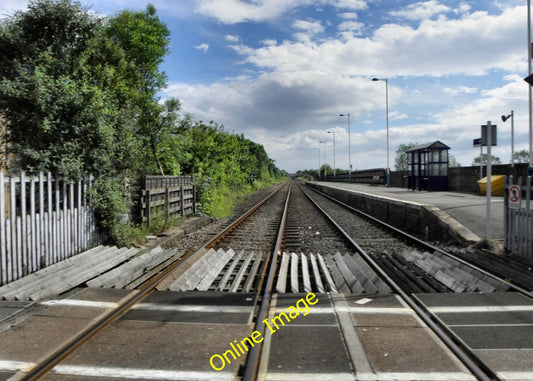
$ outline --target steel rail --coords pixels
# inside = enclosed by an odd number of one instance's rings
[[[291,189],[289,185],[289,190],[287,196],[275,244],[271,254],[269,257],[270,263],[266,281],[261,300],[261,305],[257,315],[254,331],[259,331],[264,338],[265,327],[263,322],[269,310],[271,302],[273,284],[278,262],[277,260],[283,239],[288,212],[288,208],[291,194]],[[262,340],[261,345],[253,346],[249,352],[246,361],[243,379],[245,381],[250,381],[255,380],[257,376],[262,348]],[[258,290],[258,296],[261,292],[261,289]],[[266,269],[267,265],[266,262],[264,268]],[[262,281],[259,287],[262,287]]]
[[[53,352],[37,363],[18,379],[25,381],[31,381],[39,379],[47,373],[68,356],[107,326],[126,313],[134,305],[142,300],[155,290],[157,286],[179,266],[188,259],[206,248],[212,247],[220,240],[228,234],[283,188],[283,183],[268,196],[250,209],[221,232],[195,251],[190,251],[163,270],[142,284],[142,289],[133,291],[121,300],[117,306],[77,334],[64,343]]]
[[[365,260],[382,278],[415,312],[448,347],[469,370],[477,378],[484,381],[501,380],[499,376],[476,356],[464,342],[444,324],[439,319],[417,300],[410,296],[376,263],[372,257],[361,248],[339,224],[302,189],[304,193],[315,206],[338,230],[344,237],[357,251]]]
[[[491,278],[504,284],[515,291],[525,296],[533,299],[533,292],[512,283],[502,278],[497,275],[477,266],[476,265],[443,250],[410,234],[403,231],[372,216],[355,208],[311,187],[307,187],[310,189],[324,197],[354,213],[380,226],[393,232],[401,237],[406,239],[425,249],[438,252]]]

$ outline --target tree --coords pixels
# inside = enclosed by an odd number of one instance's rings
[[[515,151],[513,156],[515,164],[516,163],[529,163],[529,151],[527,150],[523,150],[519,151]]]
[[[395,161],[395,170],[398,171],[406,171],[408,168],[408,158],[406,152],[408,150],[419,144],[417,143],[409,143],[407,144],[401,144],[397,147]]]
[[[137,119],[138,135],[144,139],[144,146],[149,147],[148,151],[151,155],[152,171],[164,173],[158,150],[161,134],[173,126],[160,122],[170,122],[165,117],[161,118],[162,113],[168,115],[179,111],[179,103],[174,100],[167,101],[164,108],[158,102],[157,93],[166,86],[166,76],[164,72],[160,71],[159,67],[168,51],[170,32],[164,23],[160,21],[152,4],[148,4],[145,12],[135,12],[127,10],[121,12],[116,16],[108,20],[106,34],[123,49],[134,70],[127,76],[128,82],[129,99],[136,105],[138,110]]]
[[[488,157],[486,153],[483,153],[481,158],[481,160],[479,156],[475,157],[472,162],[472,166],[479,166],[481,161],[481,164],[486,165],[487,163],[487,159]],[[500,158],[493,155],[491,155],[491,164],[501,164],[501,162]]]
[[[104,121],[105,115],[101,107],[105,102],[108,94],[92,84],[80,62],[82,57],[94,38],[99,20],[80,7],[79,3],[72,4],[67,0],[49,1],[30,1],[27,12],[18,12],[12,17],[2,21],[0,27],[0,109],[8,121],[7,139],[20,167],[31,170],[51,170],[70,177],[77,177],[84,171],[83,162],[90,154],[87,139],[95,136],[90,126]],[[92,103],[101,98],[103,103]],[[90,110],[86,104],[91,103]]]
[[[448,154],[448,157],[449,167],[461,167],[461,163],[457,161],[457,160],[454,155]]]
[[[93,205],[102,226],[108,230],[112,239],[117,239],[116,229],[127,206],[123,199],[125,177],[135,180],[142,174],[162,166],[159,159],[158,144],[171,123],[162,113],[175,111],[179,104],[170,102],[166,108],[158,104],[156,94],[165,83],[165,75],[157,70],[168,47],[168,30],[158,19],[152,5],[144,12],[125,12],[108,20],[101,19],[71,0],[31,0],[25,13],[20,11],[0,22],[0,112],[7,120],[9,149],[16,159],[15,169],[23,169],[30,172],[50,171],[59,176],[74,178],[91,173],[97,178],[93,194]]]

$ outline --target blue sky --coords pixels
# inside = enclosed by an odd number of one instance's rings
[[[279,167],[291,171],[318,167],[318,152],[315,148],[320,147],[320,162],[324,163],[324,146],[328,164],[333,165],[333,144],[331,131],[335,132],[335,161],[338,168],[348,168],[348,146],[347,119],[340,117],[340,113],[351,115],[351,159],[354,169],[386,167],[385,82],[372,82],[371,77],[387,78],[389,90],[389,129],[391,168],[398,144],[421,143],[439,140],[451,147],[451,152],[463,166],[468,166],[480,150],[472,147],[472,139],[480,137],[480,125],[490,120],[498,125],[498,146],[492,150],[505,164],[510,161],[510,120],[503,124],[499,116],[515,111],[515,150],[528,149],[528,85],[522,80],[527,74],[527,25],[525,0],[431,0],[427,1],[383,0],[153,0],[159,15],[172,32],[170,52],[163,65],[170,84],[161,97],[173,96],[181,100],[184,112],[192,113],[197,120],[214,121],[263,145]],[[145,9],[147,1],[129,0],[81,0],[82,4],[101,14],[111,15],[123,9]],[[1,0],[0,14],[5,15],[24,8],[27,2],[22,0]]]

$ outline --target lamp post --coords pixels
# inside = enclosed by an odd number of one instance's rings
[[[320,164],[320,148],[318,147],[313,148],[318,151],[318,176],[317,181],[320,181],[320,175],[321,171]]]
[[[533,48],[531,45],[531,0],[527,0],[527,55],[528,77],[529,79],[533,75],[531,71],[531,61],[533,58]],[[531,86],[529,86],[529,166],[528,171],[530,175],[533,170],[533,112],[532,99]]]
[[[326,165],[327,161],[326,156],[326,140],[322,141],[319,142],[324,144],[324,181],[328,180],[327,179],[327,169]]]
[[[372,78],[372,81],[384,81],[386,85],[386,144],[387,158],[386,179],[386,186],[389,187],[390,185],[390,177],[389,156],[389,115],[388,94],[388,79],[374,78]]]
[[[511,165],[514,169],[514,112],[512,109],[510,115],[502,115],[501,118],[503,122],[504,122],[510,118],[511,120]]]
[[[334,153],[333,162],[333,181],[336,182],[336,160],[335,156],[336,158],[335,137],[335,132],[333,131],[329,131],[326,133],[330,134],[329,133],[333,134],[333,151],[334,149],[333,155]]]
[[[339,116],[343,117],[346,116],[348,117],[348,141],[349,159],[349,170],[348,181],[350,184],[352,179],[352,175],[351,152],[350,127],[350,113],[346,114],[340,114]]]

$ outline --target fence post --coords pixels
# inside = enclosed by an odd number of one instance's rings
[[[7,269],[6,256],[7,250],[6,250],[5,219],[6,218],[5,211],[5,193],[4,174],[2,170],[0,170],[0,285],[7,283]]]
[[[193,200],[192,198],[193,206],[193,215],[196,216],[196,186],[194,185],[192,186],[192,190]]]
[[[503,210],[504,216],[504,249],[508,249],[509,245],[508,236],[508,228],[507,230],[508,224],[508,189],[510,185],[512,185],[513,181],[513,177],[511,174],[510,176],[506,176],[504,179],[504,206]]]
[[[146,200],[146,208],[147,226],[151,225],[150,224],[151,212],[151,196],[150,191],[151,190],[147,189],[145,194]]]
[[[533,229],[533,213],[531,213],[531,176],[528,176],[526,180],[526,204],[525,217],[526,221],[524,225],[526,225],[525,239],[527,240],[527,257],[533,258],[533,238],[531,232]]]
[[[17,279],[18,275],[16,269],[17,258],[18,254],[17,245],[17,232],[16,223],[17,219],[16,206],[16,186],[14,177],[10,175],[10,222],[11,244],[11,253],[10,257],[11,275],[11,279]]]
[[[165,206],[166,216],[167,218],[170,214],[170,191],[168,186],[166,187],[165,188]]]
[[[182,219],[184,216],[184,189],[183,185],[180,185],[180,212]]]

